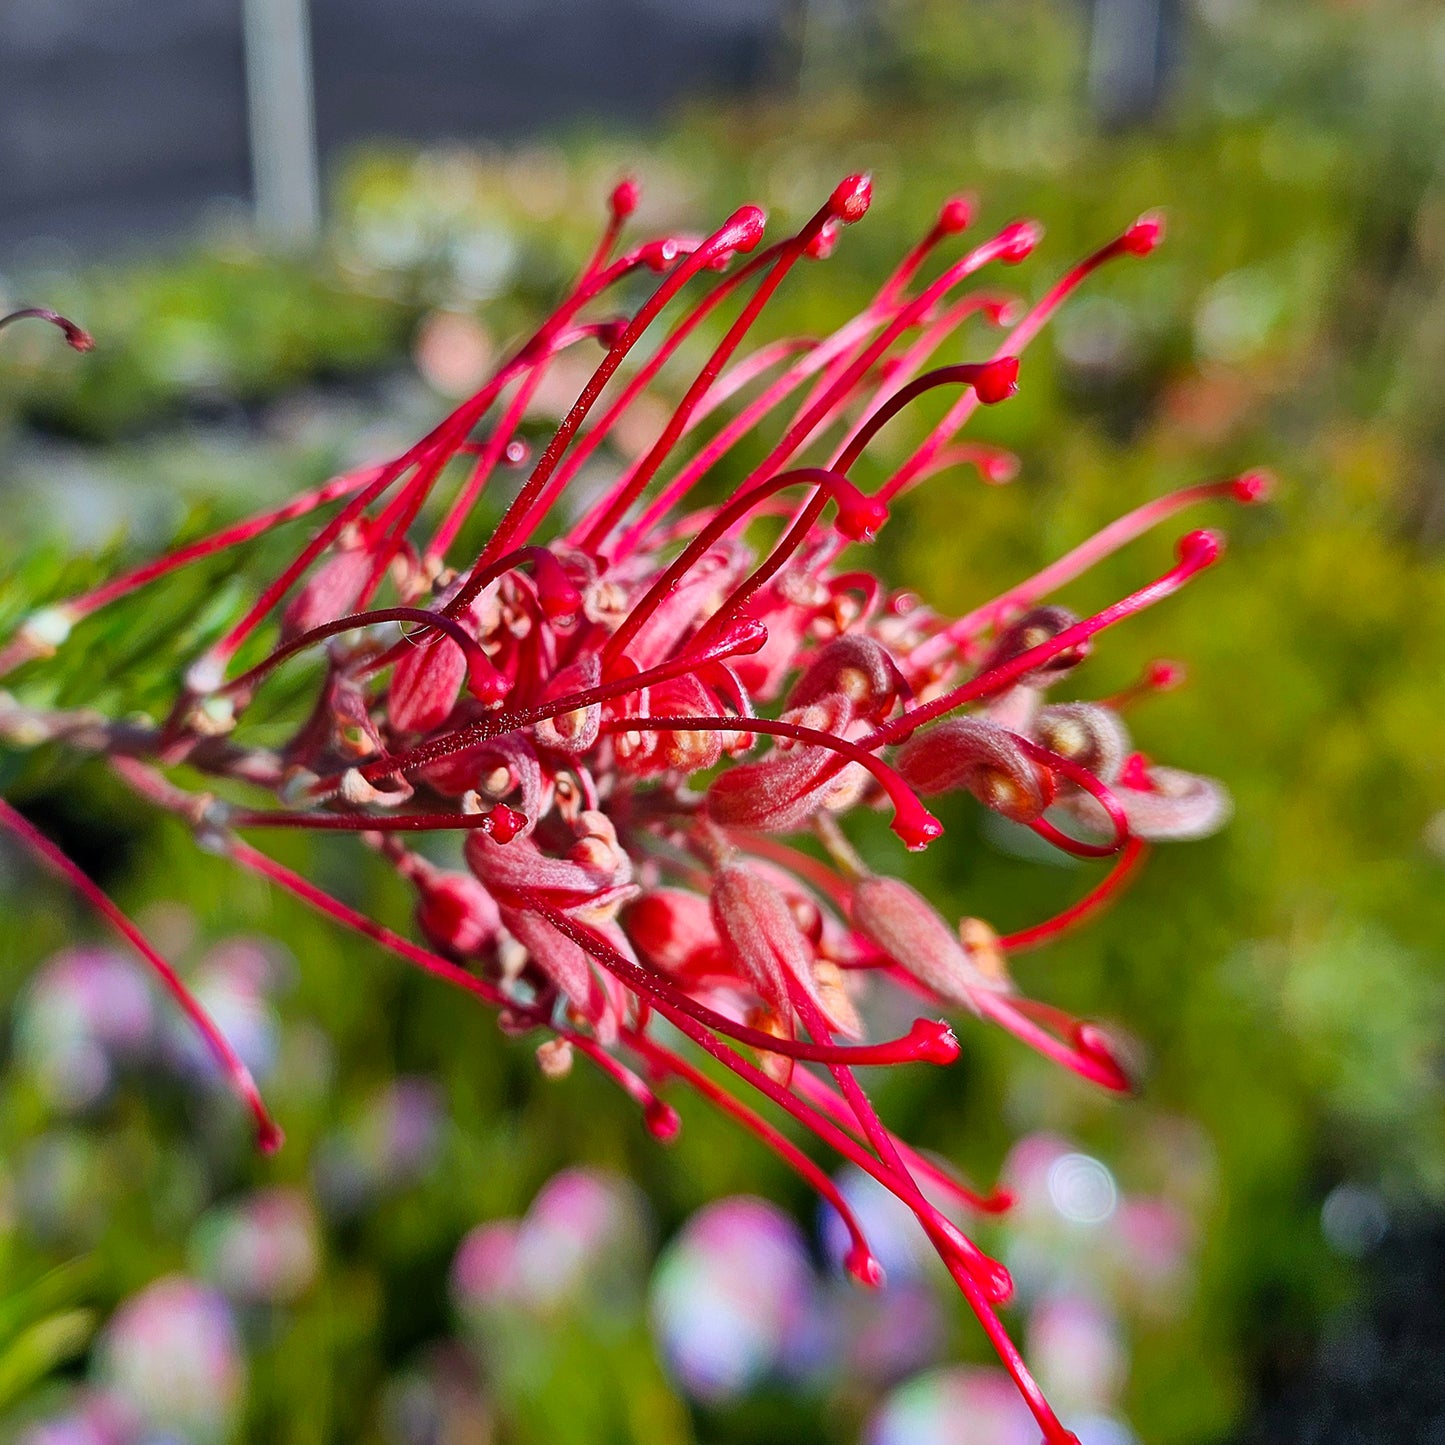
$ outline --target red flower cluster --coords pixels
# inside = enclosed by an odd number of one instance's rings
[[[548,1031],[538,1062],[554,1076],[581,1053],[641,1105],[649,1130],[666,1140],[679,1128],[664,1085],[686,1083],[773,1148],[836,1208],[853,1236],[850,1270],[867,1285],[882,1277],[862,1230],[826,1171],[678,1044],[680,1036],[839,1154],[879,1179],[914,1211],[1053,1443],[1068,1439],[994,1315],[1012,1283],[955,1222],[964,1210],[1005,1210],[896,1137],[879,1119],[854,1074],[856,1064],[950,1063],[959,1049],[948,1023],[922,1016],[903,1037],[869,1041],[861,1003],[882,982],[984,1017],[1101,1087],[1127,1089],[1127,1067],[1106,1032],[1018,994],[1009,977],[1009,954],[1053,938],[1097,909],[1137,865],[1149,840],[1199,836],[1221,824],[1229,806],[1219,786],[1133,753],[1121,714],[1137,694],[1178,682],[1177,669],[1158,665],[1130,692],[1104,702],[1050,701],[1103,630],[1172,594],[1221,555],[1216,533],[1189,532],[1168,572],[1083,619],[1044,599],[1095,562],[1188,506],[1215,497],[1255,502],[1267,486],[1259,473],[1195,486],[1134,511],[1039,574],[954,620],[839,559],[878,532],[895,497],[932,474],[967,462],[993,483],[1015,470],[1007,453],[954,439],[973,411],[1014,393],[1021,352],[1067,295],[1105,260],[1154,248],[1162,224],[1146,216],[1069,272],[1035,305],[960,287],[984,267],[1022,263],[1041,236],[1033,222],[1010,224],[919,284],[925,261],[971,223],[971,205],[953,199],[862,311],[832,335],[740,349],[764,306],[795,265],[825,256],[869,207],[869,179],[851,175],[799,231],[761,251],[764,213],[747,205],[707,236],[670,236],[617,252],[638,188],[618,185],[603,239],[561,304],[480,390],[401,457],[345,477],[34,616],[0,655],[0,670],[48,654],[89,614],[174,570],[337,502],[342,504],[224,637],[191,665],[169,718],[151,730],[92,718],[87,732],[5,701],[0,730],[93,746],[145,797],[188,818],[208,845],[497,1009],[508,1032]],[[903,880],[874,874],[851,848],[837,819],[854,808],[885,808],[906,846],[923,849],[943,831],[921,800],[958,789],[1070,853],[1116,859],[1106,879],[1060,917],[1003,938],[978,918],[953,926]],[[354,831],[414,886],[419,945],[328,895],[238,836],[273,826]],[[706,321],[731,317],[650,447],[597,488],[602,466],[582,470],[665,366],[690,354]],[[309,714],[277,748],[246,743],[246,706],[287,658],[325,643],[325,671]],[[0,803],[2,821],[93,898],[149,959],[200,1025],[274,1146],[280,1137],[226,1041],[139,932],[10,806]],[[950,410],[878,489],[864,494],[849,474],[876,434],[915,398],[938,387],[959,393]],[[535,394],[561,354],[591,342],[605,355],[536,459],[518,434]],[[501,473],[529,468],[479,553],[454,560],[458,538]],[[978,313],[1004,333],[992,359],[924,369],[964,320]],[[770,429],[777,438],[721,502],[705,490],[733,449]],[[464,829],[463,867],[442,868],[406,844],[408,833]],[[634,314],[596,317],[603,298],[650,272],[661,278]],[[181,791],[162,770],[183,762],[228,783],[227,799]],[[691,283],[702,282],[663,338],[642,354],[637,343]],[[782,518],[777,540],[757,550],[743,535],[759,517]],[[263,660],[235,673],[236,656],[280,622]],[[731,415],[688,446],[701,423],[730,403]],[[813,853],[784,840],[800,833],[822,845]]]

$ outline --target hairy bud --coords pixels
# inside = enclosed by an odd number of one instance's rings
[[[1130,745],[1129,734],[1119,715],[1110,708],[1088,703],[1051,705],[1040,710],[1034,722],[1034,735],[1041,744],[1063,757],[1079,764],[1107,783],[1117,776]]]
[[[898,879],[869,876],[855,884],[850,907],[852,921],[858,932],[892,960],[942,999],[973,1008],[973,993],[980,989],[997,990],[1001,985],[995,971],[983,972],[945,921],[920,894]]]
[[[707,813],[722,826],[790,833],[808,822],[820,809],[838,810],[854,802],[868,783],[868,773],[854,762],[835,773],[830,771],[837,755],[822,746],[800,744],[760,761],[731,767],[714,780],[707,792]],[[842,694],[834,694],[788,717],[813,728],[841,736],[852,717],[852,706]]]
[[[900,671],[892,656],[882,644],[862,634],[849,634],[835,640],[822,649],[807,668],[788,696],[789,708],[804,708],[833,694],[842,694],[851,705],[854,715],[872,721],[881,721],[893,707],[904,684]]]
[[[448,638],[442,636],[408,649],[395,665],[388,697],[388,717],[393,728],[400,732],[426,732],[438,727],[450,716],[466,676],[467,662],[460,648]]]
[[[974,794],[983,805],[1016,821],[1028,821],[1041,815],[1053,800],[1053,776],[1029,758],[1014,735],[995,724],[975,717],[952,718],[915,735],[900,751],[895,764],[909,785],[923,795],[933,795],[962,787]]]
[[[601,724],[601,707],[596,704],[579,706],[538,722],[535,727],[536,738],[542,746],[570,753],[584,753],[596,743]],[[601,676],[600,661],[595,655],[589,655],[578,662],[562,669],[550,680],[545,692],[544,701],[559,700],[597,686]]]
[[[699,894],[673,888],[656,888],[644,893],[629,906],[623,920],[626,933],[642,960],[660,972],[681,976],[700,976],[720,969],[722,958],[720,941],[709,900]]]
[[[590,960],[581,947],[536,913],[504,906],[500,909],[502,923],[524,949],[533,964],[577,1009],[585,1011],[592,1007],[594,986]]]
[[[634,770],[644,772],[674,770],[689,774],[709,769],[721,759],[724,745],[723,735],[716,730],[698,729],[660,731],[642,735],[647,746],[632,759],[620,759]],[[717,713],[718,708],[696,677],[685,676],[654,685],[648,692],[648,713],[653,716],[706,716]]]
[[[793,1011],[787,982],[810,976],[812,953],[783,894],[757,872],[737,864],[724,864],[715,874],[711,899],[712,918],[719,935],[742,976],[779,1019],[790,1019]]]
[[[715,872],[711,904],[713,920],[724,946],[746,980],[779,1021],[793,1019],[792,985],[802,989],[840,1032],[849,1032],[858,1026],[851,1009],[841,1018],[831,1009],[814,976],[814,954],[785,895],[757,871],[736,863],[723,863]]]
[[[1032,609],[1002,632],[982,664],[980,671],[985,672],[1048,642],[1079,621],[1077,615],[1062,606],[1047,606]],[[1021,684],[1042,688],[1048,686],[1068,673],[1088,656],[1091,644],[1086,640],[1064,649],[1016,681]]]
[[[373,559],[368,548],[358,542],[341,548],[326,560],[301,587],[283,614],[282,629],[283,640],[288,640],[341,617],[353,609],[371,573]]]

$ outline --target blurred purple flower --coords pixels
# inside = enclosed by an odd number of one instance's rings
[[[108,1324],[96,1349],[93,1365],[98,1380],[107,1385],[144,1432],[166,1432],[193,1445],[222,1441],[231,1433],[246,1385],[246,1367],[229,1305],[219,1292],[185,1276],[171,1275],[156,1281],[121,1305]]]
[[[310,1202],[304,1193],[291,1187],[259,1190],[236,1201],[215,1208],[200,1220],[192,1235],[191,1252],[200,1274],[238,1304],[286,1304],[302,1296],[315,1280],[320,1248],[318,1225]]]
[[[30,984],[17,1011],[14,1039],[18,1064],[34,1078],[48,1103],[66,1113],[82,1112],[105,1100],[120,1069],[139,1060],[151,1044],[155,1026],[154,999],[146,977],[129,958],[104,948],[75,948],[55,954]]]
[[[387,1445],[490,1445],[495,1438],[490,1411],[473,1363],[459,1344],[449,1341],[429,1347],[413,1365],[393,1377],[384,1388],[381,1401],[380,1435]]]
[[[375,1093],[351,1124],[323,1138],[315,1154],[314,1170],[317,1193],[326,1211],[336,1217],[349,1217],[425,1178],[436,1164],[443,1138],[444,1112],[439,1092],[431,1081],[415,1076],[399,1077]]]
[[[918,1375],[891,1393],[869,1421],[864,1434],[865,1445],[1038,1445],[1038,1428],[1007,1375],[999,1369],[976,1367],[946,1367]]]
[[[484,1222],[471,1231],[463,1241],[452,1266],[452,1293],[459,1313],[472,1324],[484,1324],[494,1311],[520,1308],[537,1315],[581,1303],[597,1314],[624,1315],[631,1309],[646,1263],[651,1224],[646,1204],[635,1183],[609,1172],[578,1168],[561,1171],[542,1187],[524,1218]]]
[[[816,1324],[817,1288],[803,1235],[791,1218],[774,1206],[756,1198],[739,1196],[721,1200],[698,1211],[664,1253],[653,1277],[651,1307],[655,1333],[671,1371],[689,1395],[708,1402],[720,1402],[742,1394],[768,1376],[784,1372]]]

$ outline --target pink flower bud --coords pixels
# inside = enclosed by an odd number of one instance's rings
[[[1170,767],[1142,765],[1142,759],[1139,766],[1122,769],[1119,782],[1113,785],[1114,795],[1124,811],[1131,834],[1147,841],[1177,841],[1199,839],[1219,831],[1228,821],[1234,808],[1226,788],[1213,779]],[[1111,828],[1101,807],[1088,794],[1073,794],[1065,801],[1071,813],[1090,828],[1107,833]]]
[[[722,757],[724,738],[720,732],[700,728],[696,730],[672,730],[641,734],[646,745],[629,763],[632,770],[643,772],[674,770],[689,774],[713,767]],[[648,690],[647,714],[658,717],[710,716],[719,709],[697,678],[684,676],[657,684]]]
[[[586,952],[576,943],[535,912],[503,906],[500,911],[501,922],[526,951],[532,963],[580,1012],[596,1012],[591,962]]]
[[[942,999],[973,1008],[973,993],[981,989],[998,990],[1001,982],[980,970],[948,924],[921,895],[898,879],[869,876],[856,883],[851,900],[851,917],[856,930],[896,963]]]
[[[418,926],[432,945],[446,954],[473,957],[495,940],[500,924],[499,910],[490,893],[471,875],[452,872],[440,872],[421,881],[417,915]]]
[[[898,770],[912,787],[926,796],[964,787],[991,809],[1021,823],[1040,816],[1053,800],[1053,776],[1029,758],[1012,733],[977,717],[952,718],[919,733],[902,748],[896,760]]]
[[[584,753],[596,743],[601,725],[601,707],[595,703],[578,705],[535,724],[536,739],[542,746],[570,753]],[[546,685],[543,701],[554,701],[596,687],[601,677],[600,661],[594,652],[556,673]]]
[[[791,832],[807,823],[819,810],[843,808],[858,797],[869,781],[867,773],[854,762],[833,773],[837,755],[824,747],[799,744],[787,750],[777,750],[762,761],[732,766],[712,782],[707,793],[707,812],[719,825],[763,831]],[[788,716],[809,726],[841,737],[852,719],[852,704],[839,692]]]
[[[442,725],[451,714],[467,672],[467,662],[460,648],[446,636],[439,636],[410,647],[394,667],[387,703],[389,721],[397,732],[428,732]]]
[[[834,640],[819,652],[790,692],[788,700],[790,709],[806,707],[832,694],[842,694],[852,706],[855,715],[880,722],[891,710],[905,684],[897,664],[883,644],[861,634],[849,634]]]
[[[820,988],[814,973],[814,953],[786,896],[757,871],[737,863],[724,863],[715,872],[711,900],[713,921],[729,957],[735,962],[741,975],[780,1023],[790,1029],[793,1016],[791,988],[799,988],[815,1003],[838,1031],[857,1037],[858,1020],[845,994],[840,1001],[837,990]]]
[[[1034,721],[1033,733],[1038,742],[1061,756],[1079,764],[1107,783],[1115,778],[1130,747],[1129,734],[1120,716],[1111,709],[1097,704],[1074,703],[1048,706],[1040,710]]]
[[[711,903],[713,922],[730,958],[737,964],[741,976],[780,1020],[791,1020],[793,1008],[788,987],[788,979],[799,980],[811,973],[811,951],[784,897],[772,884],[751,869],[732,863],[721,866],[714,876]]]
[[[288,640],[325,623],[331,622],[352,611],[371,573],[374,558],[366,547],[358,544],[344,547],[328,558],[305,582],[285,610],[282,625],[283,639]]]
[[[701,895],[674,888],[656,888],[645,893],[629,906],[624,917],[625,930],[639,956],[654,969],[671,975],[697,977],[722,970],[724,961],[721,942],[709,900]]]
[[[582,610],[583,596],[560,561],[546,549],[532,549],[534,581],[538,598],[549,621],[559,624],[570,622]],[[604,339],[604,345],[612,344]]]
[[[1062,606],[1046,606],[1030,610],[1001,633],[979,669],[985,672],[1048,642],[1079,621],[1077,615]],[[1090,642],[1084,641],[1065,648],[1019,679],[1020,684],[1046,688],[1081,663],[1089,654]]]
[[[556,858],[543,853],[531,838],[516,837],[504,843],[476,828],[468,833],[463,850],[469,868],[487,888],[502,897],[522,891],[561,895],[563,906],[574,908],[611,895],[631,881],[631,866],[624,853],[615,845],[615,833],[609,841],[599,830],[591,836],[593,841],[575,857]]]

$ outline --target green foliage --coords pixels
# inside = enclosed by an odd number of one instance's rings
[[[23,1288],[10,1293],[0,1307],[0,1413],[8,1410],[57,1368],[85,1350],[96,1324],[94,1311],[76,1305],[88,1292],[90,1270],[82,1263],[73,1263],[55,1268]]]

